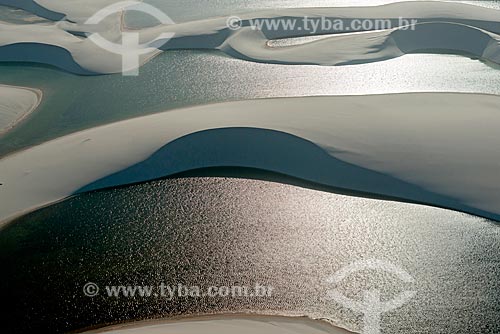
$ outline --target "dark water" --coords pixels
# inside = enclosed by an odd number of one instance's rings
[[[0,247],[2,323],[4,333],[55,333],[119,321],[206,313],[251,312],[328,318],[339,325],[360,331],[363,324],[362,314],[345,308],[328,298],[328,291],[335,287],[352,299],[361,299],[362,291],[372,287],[380,290],[382,300],[391,300],[402,291],[415,290],[417,295],[402,307],[382,316],[382,333],[500,333],[500,226],[486,220],[460,213],[417,205],[351,197],[264,181],[203,177],[164,180],[124,188],[85,194],[27,215],[0,232]],[[242,297],[179,297],[169,301],[159,297],[114,298],[106,296],[103,287],[107,285],[158,285],[162,283],[189,286],[265,285],[274,287],[273,296],[256,298]],[[348,264],[365,259],[378,259],[392,263],[413,276],[414,283],[401,282],[394,274],[373,270],[360,271],[336,286],[328,282],[329,277]],[[89,281],[102,287],[98,297],[85,297],[82,288]]]

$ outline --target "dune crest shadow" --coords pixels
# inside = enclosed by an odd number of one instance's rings
[[[279,131],[257,128],[219,128],[196,132],[182,137],[164,146],[145,160],[91,183],[75,192],[75,194],[120,186],[124,186],[167,177],[202,176],[222,176],[260,179],[290,184],[314,189],[364,197],[411,202],[447,208],[492,218],[490,214],[463,204],[456,200],[430,191],[388,175],[348,163],[331,156],[324,149],[309,141],[294,135]]]

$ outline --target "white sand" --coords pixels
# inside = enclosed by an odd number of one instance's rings
[[[90,331],[85,333],[134,334],[236,334],[306,334],[344,334],[353,333],[340,328],[334,327],[323,321],[318,321],[303,317],[299,318],[293,317],[264,316],[244,315],[228,315],[226,316],[204,316],[196,318],[189,318],[176,321],[161,320],[155,321],[147,321],[109,327],[97,330]]]
[[[131,70],[145,63],[163,51],[174,49],[217,49],[237,58],[269,63],[335,65],[362,63],[378,61],[416,52],[444,52],[475,57],[500,64],[500,11],[477,6],[447,2],[427,1],[393,3],[380,6],[341,8],[310,8],[267,10],[237,15],[247,24],[252,19],[272,18],[277,19],[287,17],[300,19],[322,16],[328,19],[342,19],[347,22],[353,18],[388,18],[396,20],[401,17],[418,19],[419,23],[415,31],[403,30],[399,27],[378,31],[360,32],[346,29],[342,35],[325,38],[318,41],[286,47],[268,47],[269,38],[261,32],[247,27],[237,31],[231,31],[226,28],[227,17],[222,17],[147,28],[141,31],[141,42],[146,44],[138,48],[147,51],[140,59],[138,65],[131,64],[124,70]],[[85,25],[85,20],[99,9],[118,1],[112,0],[73,1],[51,0],[0,0],[0,4],[5,3],[37,12],[44,8],[67,15],[68,20],[52,24],[30,24],[24,25],[0,24],[0,46],[16,46],[16,56],[11,55],[13,51],[3,54],[0,47],[0,60],[31,61],[54,65],[77,74],[94,74],[117,73],[122,71],[122,56],[102,49],[86,38],[73,36],[70,32],[103,34],[107,40],[116,42],[120,40],[123,23],[123,13],[116,13],[96,26]],[[272,33],[274,39],[309,34],[298,30],[285,30],[281,27]],[[163,32],[175,35],[168,43],[160,37]],[[45,57],[49,50],[58,50],[56,55]],[[314,32],[319,35],[328,32],[320,30]],[[135,50],[129,49],[126,53],[133,54]]]
[[[366,63],[389,59],[426,50],[439,50],[461,54],[466,54],[499,64],[500,64],[500,35],[495,34],[472,26],[455,23],[440,22],[417,24],[414,31],[397,28],[373,32],[353,33],[341,34],[306,43],[283,47],[268,47],[269,39],[261,32],[248,27],[240,30],[229,38],[221,45],[220,50],[230,55],[258,62],[282,64],[343,65]],[[461,40],[457,44],[457,36],[461,36]]]
[[[34,111],[41,101],[42,96],[42,92],[39,90],[31,88],[0,85],[0,135],[5,133],[29,115],[33,111]]]
[[[173,174],[188,169],[212,166],[236,166],[260,168],[283,173],[328,185],[403,198],[475,213],[495,219],[500,219],[500,185],[498,174],[500,163],[500,151],[498,125],[500,121],[500,97],[474,94],[416,93],[388,95],[292,98],[244,101],[210,105],[177,110],[124,121],[71,134],[6,157],[0,160],[0,218],[3,222],[21,213],[62,199],[95,181],[143,161],[151,163],[126,177],[112,178],[106,185],[116,185],[148,180]],[[179,138],[197,131],[229,127],[249,127],[273,130],[300,137],[288,147],[272,147],[274,135],[277,141],[281,136],[277,133],[263,141],[234,143],[229,154],[225,144],[205,142],[199,147],[186,148],[185,161],[179,162],[180,156],[168,156],[168,146],[164,157],[159,161],[152,158],[152,154]],[[334,158],[381,173],[357,175],[330,162]],[[319,149],[327,157],[300,163],[288,163],[289,158],[304,156]],[[389,187],[384,180],[387,176],[408,183]],[[311,143],[306,151],[297,149],[296,142],[303,139]],[[414,186],[440,197],[427,196],[414,191]],[[210,149],[218,150],[209,156],[203,156]],[[251,153],[237,155],[238,150]],[[366,182],[358,182],[359,177],[364,177]]]

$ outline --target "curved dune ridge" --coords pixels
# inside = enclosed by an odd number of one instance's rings
[[[18,123],[27,117],[31,112],[37,108],[42,98],[42,93],[40,90],[31,88],[0,85],[0,135],[5,133],[14,127]]]
[[[120,333],[137,334],[193,334],[197,333],[216,334],[235,334],[233,333],[248,334],[258,333],[265,334],[295,334],[299,333],[318,334],[348,334],[352,332],[333,326],[324,321],[314,320],[304,317],[289,317],[254,315],[228,315],[218,316],[215,315],[211,316],[204,316],[189,318],[178,320],[163,321],[159,320],[137,322],[128,324],[117,325],[90,331],[84,333],[103,333],[116,334]]]
[[[66,18],[52,24],[43,23],[20,25],[0,23],[0,61],[28,61],[53,65],[71,72],[84,75],[116,73],[135,69],[163,51],[178,49],[209,49],[220,50],[231,56],[252,61],[287,64],[345,65],[378,61],[417,52],[446,53],[465,55],[500,64],[500,11],[466,4],[430,1],[401,2],[369,7],[284,9],[240,14],[242,29],[232,31],[226,27],[227,17],[222,17],[176,24],[163,25],[142,29],[140,33],[142,55],[138,64],[122,68],[122,55],[102,49],[84,36],[97,32],[111,42],[120,43],[124,22],[122,12],[111,15],[97,25],[85,25],[86,20],[100,9],[115,2],[110,0],[74,1],[69,3],[64,1],[30,0],[0,0],[0,4],[18,7],[55,20],[62,12]],[[300,23],[293,29],[284,30],[282,25],[272,31],[263,27],[262,31],[255,29],[255,20],[271,19],[277,22],[282,19],[295,19],[298,23],[303,17],[313,18],[324,17],[329,20],[343,20],[343,28],[335,30],[335,34],[313,42],[283,47],[271,47],[269,40],[312,35],[303,32]],[[394,28],[374,31],[351,30],[351,23],[354,18],[389,19]],[[419,20],[413,30],[405,26],[398,26],[400,17]],[[320,27],[314,34],[320,36],[333,32]],[[174,34],[170,40],[159,37],[162,33]],[[138,51],[127,48],[126,53],[132,55]]]
[[[500,119],[500,97],[491,95],[440,93],[413,93],[407,94],[266,99],[223,103],[175,110],[98,127],[65,136],[0,159],[0,193],[4,194],[0,203],[0,220],[4,223],[22,213],[81,192],[146,181],[204,167],[249,167],[280,173],[329,186],[454,209],[500,221],[500,184],[498,180],[500,150],[497,125]]]
[[[412,53],[427,52],[453,53],[464,54],[479,58],[496,63],[500,63],[500,35],[470,26],[456,23],[442,22],[434,22],[417,24],[414,30],[401,30],[407,28],[397,28],[390,30],[367,32],[355,34],[340,34],[305,43],[282,47],[269,47],[269,41],[262,32],[246,27],[230,37],[219,48],[227,54],[248,60],[267,63],[286,64],[343,65],[358,64],[389,59]]]

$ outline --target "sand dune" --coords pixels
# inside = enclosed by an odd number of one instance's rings
[[[217,334],[232,334],[236,333],[245,334],[252,334],[256,333],[267,334],[295,334],[299,333],[318,334],[344,334],[353,333],[346,330],[332,326],[325,322],[305,318],[268,316],[240,315],[213,316],[190,318],[174,321],[144,321],[122,325],[118,325],[91,331],[85,333],[136,334],[192,334],[196,333]]]
[[[40,90],[22,87],[17,87],[2,85],[0,85],[0,134],[4,133],[15,126],[19,122],[29,115],[39,104],[42,97],[42,93]]]
[[[41,17],[47,18],[51,20],[59,20],[64,18],[65,14],[55,12],[41,5],[37,1],[31,0],[0,0],[0,5],[4,5],[25,10],[35,14]]]
[[[138,64],[122,68],[122,55],[104,50],[83,35],[95,33],[103,34],[109,41],[119,43],[123,21],[122,13],[115,13],[97,26],[85,24],[86,19],[102,7],[115,2],[111,0],[75,1],[69,4],[65,1],[23,0],[17,6],[42,15],[40,8],[67,15],[66,20],[52,24],[34,24],[24,25],[0,24],[0,61],[29,61],[53,65],[77,74],[106,74],[132,70],[142,65],[161,52],[176,49],[218,49],[233,57],[260,62],[295,64],[344,65],[378,61],[416,52],[443,53],[466,55],[500,64],[500,11],[469,5],[445,2],[425,1],[396,3],[380,6],[367,7],[286,9],[239,14],[243,26],[242,30],[232,31],[226,27],[227,17],[222,17],[184,23],[163,25],[141,30],[141,46],[124,50],[130,56],[140,50],[145,51]],[[293,29],[285,29],[281,26],[271,30],[264,27],[261,31],[251,28],[257,19],[300,19],[305,17],[311,18],[324,17],[330,20],[339,19],[346,23],[342,26],[348,27],[354,18],[386,18],[391,20],[393,28],[373,31],[354,30],[346,28],[334,31],[342,34],[303,44],[285,47],[269,47],[268,40],[307,35],[299,26]],[[415,30],[404,29],[398,25],[398,17],[419,20]],[[315,35],[332,34],[331,30],[323,28],[314,31]],[[16,6],[11,0],[0,0],[0,4],[5,3]],[[169,34],[168,40],[159,36]]]
[[[356,64],[379,61],[419,52],[465,54],[495,63],[500,63],[500,36],[474,27],[455,23],[439,22],[417,24],[415,30],[403,30],[398,28],[390,30],[352,34],[343,34],[327,37],[311,42],[282,47],[269,47],[268,40],[261,31],[256,31],[249,27],[242,29],[227,39],[220,48],[224,52],[235,57],[266,63],[293,64],[342,65]]]
[[[293,98],[233,102],[176,110],[115,123],[68,135],[1,159],[0,164],[1,185],[0,218],[4,222],[22,212],[54,202],[81,191],[154,179],[194,168],[217,166],[253,167],[277,172],[330,186],[395,197],[446,207],[500,220],[500,184],[497,177],[500,153],[497,124],[499,120],[500,97],[474,94],[417,93],[413,94]],[[255,128],[252,133],[236,132],[230,144],[222,145],[219,136],[189,136],[197,132],[214,128]],[[130,169],[139,166],[133,173],[127,174]]]

